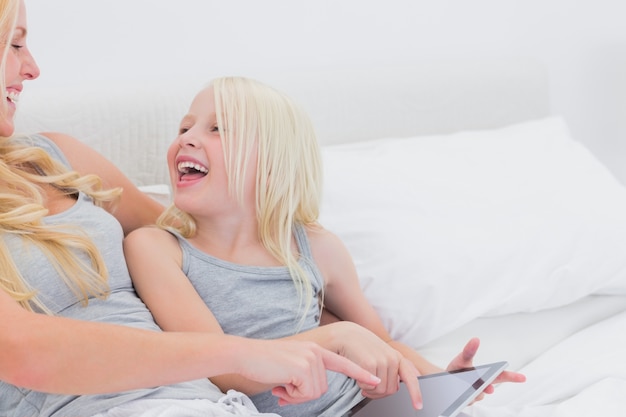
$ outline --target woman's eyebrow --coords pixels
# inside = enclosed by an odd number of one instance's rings
[[[15,28],[13,36],[22,38],[26,37],[27,33],[27,29],[19,26]]]

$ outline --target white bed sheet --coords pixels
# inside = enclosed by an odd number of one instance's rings
[[[509,384],[498,388],[498,393],[471,407],[471,415],[478,417],[540,417],[544,416],[557,417],[622,416],[626,415],[626,310],[596,323],[572,335],[539,356],[521,370],[527,377],[527,382],[517,387]]]
[[[466,342],[472,337],[480,337],[481,345],[476,358],[477,363],[505,360],[509,362],[511,369],[517,370],[521,369],[555,345],[582,330],[626,310],[626,296],[616,295],[590,295],[578,301],[560,308],[539,311],[534,313],[522,313],[500,316],[479,318],[435,340],[417,348],[427,359],[441,366],[445,366],[453,356],[459,353]],[[626,333],[626,327],[622,330]]]
[[[467,409],[468,414],[475,417],[555,417],[622,416],[626,414],[626,296],[592,295],[564,307],[530,314],[520,314],[478,319],[438,339],[419,348],[422,354],[436,363],[444,365],[472,335],[481,337],[482,346],[477,355],[476,363],[506,360],[511,364],[510,368],[526,374],[527,380],[524,384],[506,384],[498,387],[495,394]]]

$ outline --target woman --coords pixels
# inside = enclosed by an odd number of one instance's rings
[[[284,403],[299,402],[318,397],[326,390],[325,368],[344,372],[366,384],[376,385],[378,379],[346,359],[310,343],[265,342],[205,333],[162,333],[133,290],[122,253],[123,235],[138,227],[153,222],[163,209],[143,195],[108,161],[75,139],[59,134],[34,135],[21,138],[12,137],[14,130],[13,118],[24,81],[38,78],[39,70],[26,45],[27,26],[24,1],[0,0],[0,32],[2,55],[0,86],[6,98],[0,108],[0,294],[0,416],[94,415],[109,412],[130,415],[124,408],[142,409],[162,401],[180,407],[200,407],[205,415],[255,414],[254,407],[240,406],[245,397],[238,397],[237,401],[216,403],[223,395],[205,378],[224,373],[237,373],[256,381],[275,385],[274,392]],[[177,407],[173,415],[187,415]]]

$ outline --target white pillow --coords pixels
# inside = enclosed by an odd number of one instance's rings
[[[166,184],[149,184],[151,185],[138,186],[139,190],[146,194],[164,206],[168,206],[171,202],[171,196],[170,187]]]
[[[325,186],[320,222],[341,237],[353,256],[365,294],[382,318],[393,337],[415,346],[425,343],[477,317],[540,310],[564,305],[591,293],[626,293],[626,189],[579,143],[572,140],[564,121],[554,117],[487,131],[470,131],[447,135],[381,140],[323,147]]]

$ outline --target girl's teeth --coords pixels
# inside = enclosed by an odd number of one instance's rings
[[[208,173],[208,170],[204,167],[198,164],[197,164],[190,162],[182,162],[178,164],[178,170],[182,172],[191,169],[203,173]]]

